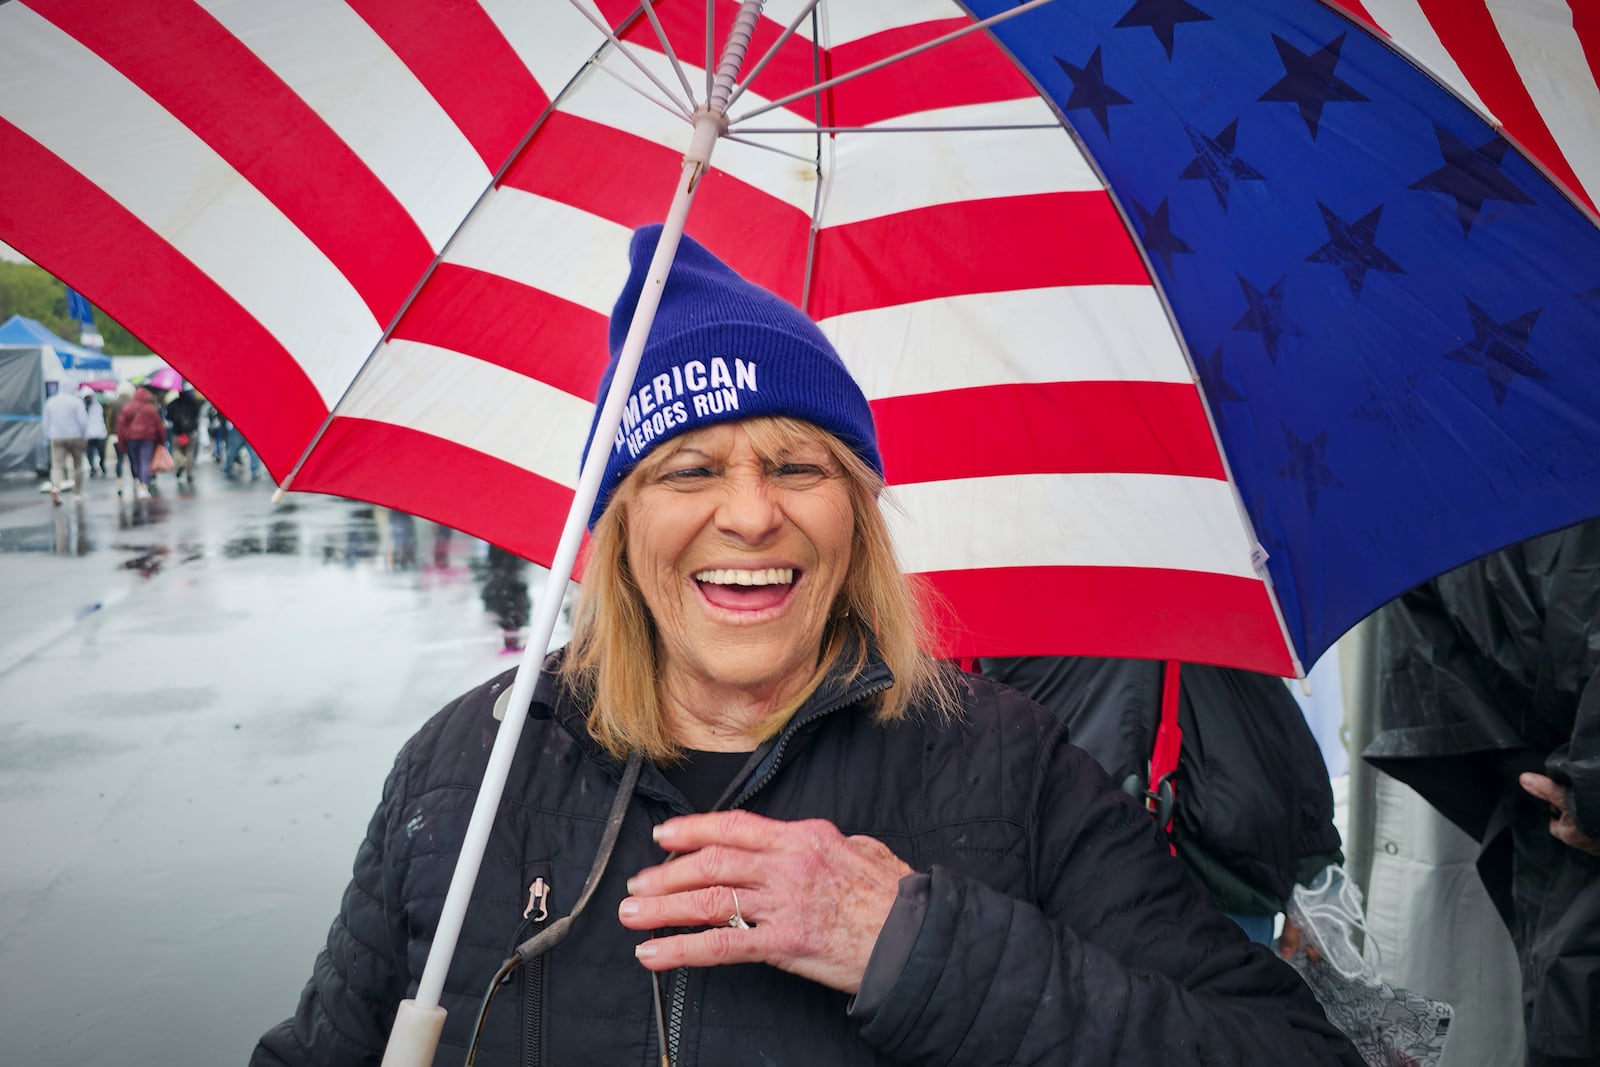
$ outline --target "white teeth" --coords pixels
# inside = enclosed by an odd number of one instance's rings
[[[767,568],[758,570],[715,569],[698,572],[694,576],[697,581],[709,584],[751,586],[784,585],[793,583],[793,568]]]

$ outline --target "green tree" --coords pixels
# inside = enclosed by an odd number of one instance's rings
[[[68,314],[66,288],[61,281],[34,264],[0,260],[0,322],[18,314],[34,319],[57,334],[69,340],[76,340],[79,326]],[[95,323],[104,340],[104,352],[120,355],[149,355],[152,350],[98,308],[94,308]]]

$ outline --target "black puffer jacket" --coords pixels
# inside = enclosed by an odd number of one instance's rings
[[[796,716],[771,754],[740,792],[735,804],[777,819],[826,818],[847,833],[873,834],[922,873],[907,877],[857,999],[760,964],[684,971],[675,1064],[733,1064],[1349,1064],[1361,1063],[1293,972],[1213,910],[1144,814],[1081,750],[1061,742],[1057,721],[1012,690],[970,677],[962,722],[938,726],[929,714],[886,728],[874,724],[859,702],[892,682],[878,664],[857,677],[830,680]],[[512,680],[508,673],[460,698],[428,723],[400,754],[355,865],[355,876],[294,1017],[263,1037],[252,1063],[377,1064],[398,1001],[415,990],[495,731],[491,706]],[[550,885],[549,916],[570,911],[595,856],[621,770],[583,730],[581,710],[559,692],[547,670],[537,690],[443,994],[448,1018],[437,1063],[459,1063],[486,983],[531,927],[522,917],[536,878]],[[665,858],[650,836],[651,827],[689,806],[657,770],[646,764],[608,870],[569,939],[532,967],[545,996],[530,1016],[528,985],[502,993],[491,1011],[478,1063],[521,1063],[525,1024],[534,1024],[549,1064],[656,1065],[651,980],[631,954],[639,936],[615,919],[628,876]]]

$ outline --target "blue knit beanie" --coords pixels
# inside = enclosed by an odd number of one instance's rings
[[[786,416],[807,421],[838,437],[880,475],[883,469],[868,401],[818,327],[794,305],[740,277],[687,234],[682,238],[645,346],[621,427],[612,445],[605,472],[588,525],[592,531],[620,480],[655,447],[677,435],[715,424],[765,416]],[[611,315],[609,331],[610,361],[598,390],[596,421],[613,377],[663,227],[654,224],[635,231],[630,247],[630,275]],[[583,456],[587,457],[596,430],[592,421]]]

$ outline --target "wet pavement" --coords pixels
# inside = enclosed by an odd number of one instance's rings
[[[334,912],[384,776],[401,743],[446,700],[518,661],[503,648],[503,630],[526,624],[528,596],[538,597],[544,573],[471,538],[365,504],[296,494],[274,508],[271,481],[228,482],[204,462],[193,490],[172,486],[150,501],[119,500],[110,481],[90,479],[83,502],[54,507],[33,479],[0,475],[0,1063],[29,1065],[244,1063],[258,1034],[290,1013]]]

